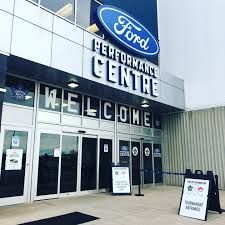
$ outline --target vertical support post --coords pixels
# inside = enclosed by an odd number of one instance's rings
[[[135,196],[144,196],[144,194],[141,194],[141,169],[139,169],[140,174],[139,175],[139,181],[138,190],[138,194],[135,194]]]
[[[4,96],[5,91],[6,93],[5,84],[6,77],[7,65],[7,58],[9,58],[5,55],[0,54],[0,130],[1,132],[1,128],[2,112]]]

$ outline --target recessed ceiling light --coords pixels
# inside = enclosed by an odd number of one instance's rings
[[[74,81],[70,81],[68,84],[68,87],[73,88],[75,88],[79,86],[79,84],[78,83]]]
[[[149,104],[147,103],[143,103],[142,102],[141,107],[145,108],[149,107]]]

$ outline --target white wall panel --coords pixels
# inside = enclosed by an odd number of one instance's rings
[[[99,83],[106,85],[107,85],[107,81],[106,77],[107,73],[104,73],[102,78],[96,77],[93,74],[92,67],[93,57],[97,54],[90,50],[91,49],[84,48],[84,52],[83,65],[83,77],[86,79],[92,80]],[[106,72],[106,64],[105,64],[101,66],[103,67],[103,68]],[[105,63],[107,61],[106,57],[105,59]]]
[[[50,31],[52,31],[53,21],[53,15],[45,10],[40,8],[33,4],[27,1],[16,0],[15,3],[15,7],[14,14],[19,17],[30,22],[34,24]]]
[[[11,52],[10,51],[11,35],[12,30],[12,26],[13,16],[5,12],[0,10],[0,23],[1,31],[2,31],[0,35],[0,51],[7,53]]]
[[[62,113],[62,117],[61,122],[63,125],[76,126],[80,127],[82,122],[82,121],[81,117],[72,116],[68,115],[63,115]]]
[[[38,113],[37,118],[38,116],[38,122],[44,122],[49,123],[51,120],[51,123],[59,124],[60,122],[60,113],[49,112],[45,111],[40,111],[39,109]]]
[[[12,42],[11,51],[12,54],[35,62],[49,66],[50,66],[51,56],[51,46],[52,34],[46,30],[43,29],[30,23],[16,17],[15,17],[14,21]]]
[[[83,45],[83,35],[84,31],[80,28],[73,24],[57,16],[54,16],[53,32],[72,41],[77,43],[81,45]]]
[[[91,50],[93,49],[92,44],[93,39],[100,40],[98,41],[102,41],[104,40],[96,35],[89,33],[91,32],[84,31],[84,47],[85,47]]]
[[[81,46],[61,37],[57,35],[53,34],[52,58],[52,62],[51,66],[54,68],[73,74],[77,76],[82,76],[82,68],[83,50],[82,46]]]
[[[83,127],[85,127],[93,129],[99,129],[100,127],[100,121],[97,119],[93,119],[85,117],[83,119]]]
[[[182,90],[173,86],[169,84],[164,82],[160,82],[160,92],[161,101],[166,104],[169,105],[171,105],[177,107],[183,108],[185,107],[184,96],[184,90]]]
[[[33,123],[33,108],[26,108],[18,107],[15,105],[3,105],[2,121],[3,123],[8,125],[11,124],[30,125],[34,124]]]
[[[0,0],[0,9],[1,9],[8,12],[12,14],[13,12],[14,4],[14,0]]]

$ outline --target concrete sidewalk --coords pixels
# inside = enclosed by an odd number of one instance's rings
[[[225,225],[225,212],[221,215],[216,213],[209,212],[207,222],[183,217],[177,215],[180,199],[182,189],[177,187],[161,186],[152,188],[143,189],[144,197],[138,197],[134,196],[135,190],[132,196],[112,196],[109,194],[94,194],[77,197],[59,199],[37,202],[30,204],[24,204],[4,207],[0,207],[0,225],[14,225],[30,221],[56,216],[76,211],[98,217],[101,219],[89,223],[85,223],[85,225],[181,225],[200,224]],[[225,209],[225,192],[220,191],[221,203],[221,207]]]

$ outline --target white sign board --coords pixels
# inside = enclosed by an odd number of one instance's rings
[[[197,219],[204,220],[206,219],[207,206],[209,187],[209,182],[208,180],[194,179],[186,178],[185,180],[181,202],[179,214],[180,215]]]
[[[23,149],[6,149],[6,155],[5,170],[21,170],[22,168]]]
[[[130,183],[129,168],[127,167],[112,167],[113,190],[113,194],[130,194],[131,189],[130,187]]]

